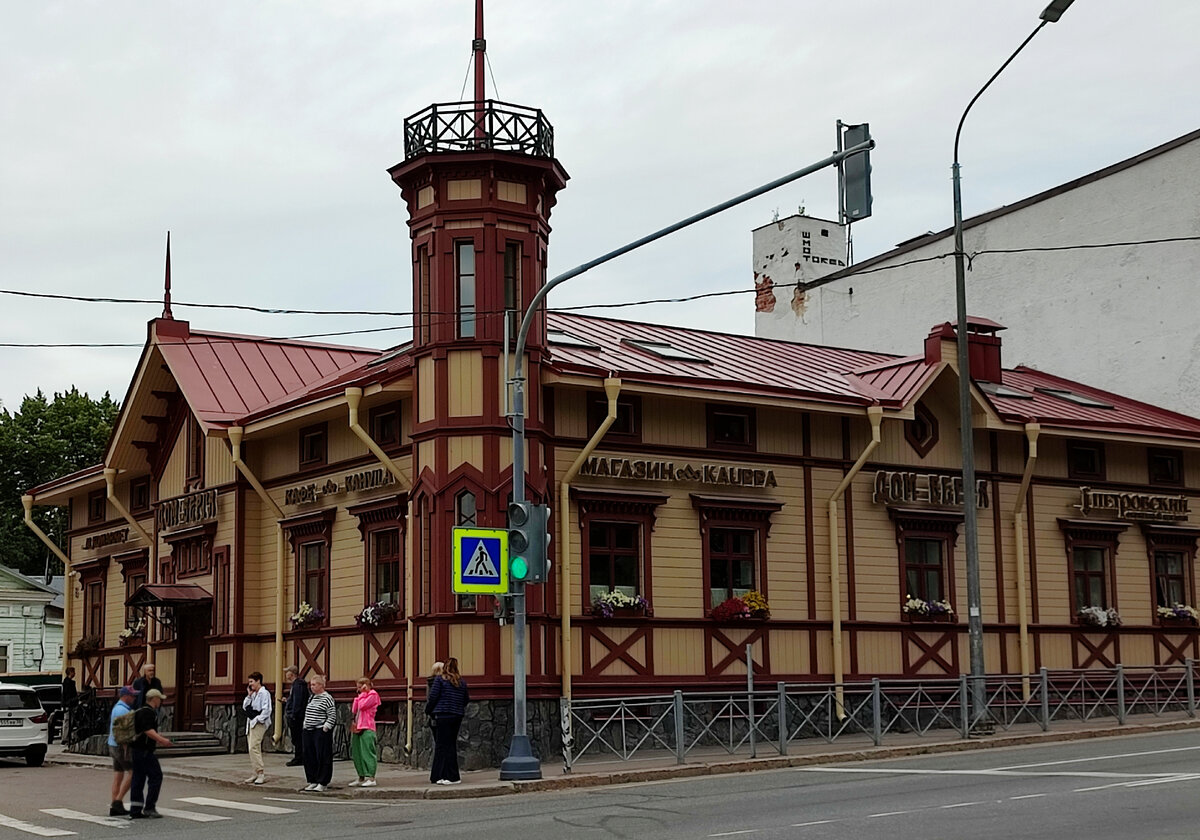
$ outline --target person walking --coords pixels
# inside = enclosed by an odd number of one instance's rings
[[[427,699],[427,712],[431,708],[436,721],[435,745],[430,778],[431,783],[449,785],[461,783],[457,752],[457,737],[469,698],[467,682],[460,676],[457,659],[452,656],[446,660],[441,676],[436,677]]]
[[[284,679],[291,684],[284,709],[285,719],[288,725],[293,746],[294,757],[288,761],[286,766],[303,766],[303,734],[305,713],[310,694],[307,683],[300,676],[296,666],[290,664],[284,671]]]
[[[247,694],[243,701],[243,708],[247,717],[246,730],[249,755],[253,774],[245,783],[260,785],[265,784],[265,769],[262,750],[262,743],[271,726],[272,699],[268,690],[263,684],[263,675],[256,671],[248,675]]]
[[[332,777],[332,731],[336,721],[336,705],[331,695],[326,690],[325,676],[315,673],[309,678],[310,697],[306,708],[303,733],[304,745],[303,755],[307,785],[302,790],[306,792],[323,792],[328,788]]]
[[[157,746],[171,746],[172,742],[157,732],[159,709],[165,697],[162,691],[152,688],[145,692],[145,705],[135,711],[134,728],[137,735],[132,744],[132,778],[129,813],[130,819],[161,818],[155,807],[160,793],[163,777],[161,767],[155,752]]]
[[[143,664],[139,672],[139,676],[132,685],[137,695],[133,709],[139,709],[146,705],[146,693],[152,689],[165,693],[161,682],[156,676],[156,666],[153,662]]]
[[[120,744],[115,740],[114,727],[117,719],[133,712],[132,705],[136,697],[136,693],[130,685],[118,689],[118,700],[111,712],[107,742],[109,753],[112,759],[113,775],[109,816],[123,816],[129,814],[123,803],[124,796],[129,792],[132,782],[132,760],[130,746]]]
[[[377,787],[375,777],[377,770],[376,737],[376,713],[381,701],[369,678],[363,675],[357,682],[357,694],[352,702],[351,709],[352,714],[350,743],[352,759],[358,776],[358,780],[350,782],[348,786]]]

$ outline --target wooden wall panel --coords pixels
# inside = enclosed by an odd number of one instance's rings
[[[415,399],[417,400],[417,417],[419,422],[426,422],[434,419],[435,415],[434,396],[434,360],[430,357],[423,357],[417,360],[417,377],[416,381],[420,383]]]
[[[1034,485],[1035,508],[1034,535],[1037,553],[1037,590],[1039,605],[1039,618],[1042,623],[1064,624],[1070,621],[1069,571],[1063,534],[1056,518],[1078,516],[1078,511],[1072,506],[1080,500],[1078,490],[1070,487]]]
[[[812,455],[817,458],[841,460],[843,456],[843,448],[841,436],[841,416],[814,412],[811,416]]]
[[[205,485],[211,487],[225,485],[236,480],[237,474],[232,459],[232,453],[224,439],[216,438],[209,438],[206,443],[205,454]],[[123,498],[129,498],[127,489]]]
[[[895,631],[868,631],[858,630],[855,635],[857,640],[857,648],[858,674],[899,674],[903,671],[902,661],[901,636]]]
[[[803,454],[803,444],[801,430],[801,416],[799,412],[760,406],[757,410],[757,442],[759,451],[765,455],[776,454],[799,456]]]
[[[704,670],[703,643],[702,631],[697,628],[674,628],[656,628],[654,634],[654,653],[655,671],[657,675],[686,676],[702,674]]]
[[[657,396],[644,397],[642,401],[643,442],[649,444],[702,448],[707,445],[705,411],[704,403]]]
[[[777,674],[798,674],[802,675],[810,673],[809,630],[784,630],[772,629],[770,635],[771,664],[773,672]]]
[[[449,393],[448,398],[448,416],[480,416],[483,412],[483,388],[482,355],[476,351],[450,351],[447,355]]]
[[[170,446],[170,452],[164,469],[159,481],[158,494],[159,499],[169,499],[183,494],[186,477],[186,428],[183,428]]]
[[[586,438],[588,434],[586,408],[588,392],[580,389],[570,388],[557,388],[554,393],[554,428],[557,435],[564,438]]]
[[[469,436],[465,437],[452,437],[447,440],[447,457],[449,468],[452,472],[459,464],[468,463],[477,465],[483,463],[483,438],[479,436]]]
[[[454,624],[449,627],[449,655],[459,658],[460,670],[464,675],[480,675],[486,673],[486,650],[484,640],[484,626],[480,624]]]

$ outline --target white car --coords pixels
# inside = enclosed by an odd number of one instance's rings
[[[36,693],[28,686],[0,682],[0,756],[24,756],[26,763],[32,767],[41,766],[45,759],[48,743],[48,715],[43,709]]]

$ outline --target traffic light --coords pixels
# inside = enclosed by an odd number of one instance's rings
[[[872,215],[872,200],[870,178],[871,173],[870,154],[869,150],[854,155],[843,160],[839,168],[842,184],[843,221],[847,223],[867,218]],[[857,125],[843,125],[843,136],[842,149],[848,149],[871,140],[868,122]]]
[[[508,537],[509,575],[511,581],[523,583],[544,583],[549,572],[550,564],[547,554],[550,538],[547,528],[550,512],[547,506],[524,501],[510,503],[508,510]]]

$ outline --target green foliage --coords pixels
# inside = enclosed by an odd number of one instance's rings
[[[119,410],[118,404],[107,394],[97,401],[73,388],[48,400],[40,390],[35,396],[26,396],[16,413],[0,408],[0,562],[28,574],[41,574],[45,567],[48,550],[25,525],[21,496],[37,485],[101,463]],[[34,507],[33,520],[61,547],[65,547],[68,521],[66,508]],[[51,569],[60,574],[61,564],[51,556]]]

